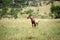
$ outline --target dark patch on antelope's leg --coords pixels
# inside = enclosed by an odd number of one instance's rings
[[[34,23],[34,27],[36,27],[36,23]]]
[[[34,26],[34,21],[31,21],[32,25],[33,28]]]

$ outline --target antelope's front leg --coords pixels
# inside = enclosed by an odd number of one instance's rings
[[[36,27],[36,24],[32,24],[32,27]]]

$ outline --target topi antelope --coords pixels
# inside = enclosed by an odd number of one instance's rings
[[[34,27],[38,26],[38,20],[31,15],[33,14],[31,14],[26,18],[29,19],[30,19],[32,24],[32,27]]]

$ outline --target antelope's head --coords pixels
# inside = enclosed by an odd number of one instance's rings
[[[32,14],[30,14],[27,18],[27,19],[31,18],[30,19],[32,18]]]

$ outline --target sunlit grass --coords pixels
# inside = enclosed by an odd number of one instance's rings
[[[57,19],[52,20],[54,19],[40,19],[39,24],[37,28],[32,28],[30,21],[31,20],[25,19],[4,19],[0,20],[0,40],[60,40],[60,19],[56,20]]]

